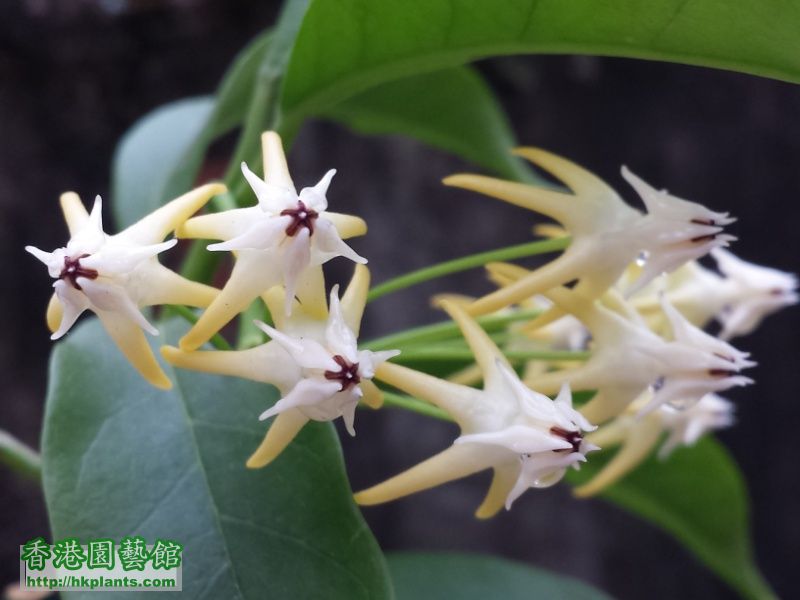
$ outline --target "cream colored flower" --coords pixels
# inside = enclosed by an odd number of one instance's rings
[[[680,446],[692,446],[708,432],[733,425],[733,403],[712,393],[682,409],[664,405],[644,416],[637,416],[638,411],[649,403],[652,392],[647,392],[623,414],[586,437],[589,441],[607,448],[621,444],[621,448],[610,461],[593,479],[574,490],[576,496],[587,497],[599,493],[631,472],[647,458],[665,432],[667,436],[658,453],[660,459],[665,460],[673,450]]]
[[[377,378],[412,395],[432,403],[448,412],[461,427],[461,434],[449,448],[416,466],[384,482],[355,495],[357,503],[368,505],[383,503],[490,468],[494,469],[494,478],[487,496],[475,515],[481,518],[491,517],[504,506],[508,509],[527,488],[552,486],[562,478],[566,469],[584,461],[586,453],[597,448],[583,440],[583,432],[595,429],[571,406],[571,395],[567,386],[563,387],[555,401],[524,386],[501,353],[483,330],[455,302],[441,301],[442,306],[457,322],[483,373],[484,389],[480,390],[447,381],[394,364],[386,363],[377,368]]]
[[[338,297],[338,286],[334,286],[330,296],[330,312],[322,320],[296,302],[290,317],[284,312],[285,293],[280,287],[273,288],[265,297],[276,323],[274,328],[262,323],[257,323],[273,339],[252,349],[237,351],[203,351],[189,352],[169,346],[162,347],[162,353],[166,360],[177,367],[240,377],[275,385],[283,397],[260,416],[262,420],[276,416],[262,444],[246,463],[251,468],[263,467],[276,458],[309,420],[330,421],[342,416],[349,434],[355,435],[353,425],[355,409],[360,400],[373,407],[381,406],[382,394],[371,380],[377,365],[399,352],[395,351],[374,352],[358,350],[356,340],[369,286],[369,270],[360,264],[341,302]]]
[[[580,367],[548,373],[526,380],[526,384],[545,393],[554,393],[565,383],[569,383],[573,390],[597,390],[595,397],[581,408],[581,413],[592,422],[602,423],[620,414],[647,389],[654,389],[653,398],[644,411],[650,411],[664,404],[678,402],[692,404],[707,394],[753,383],[750,379],[739,375],[740,371],[756,364],[746,359],[748,355],[696,328],[667,302],[662,299],[662,309],[670,322],[673,340],[667,341],[655,334],[633,314],[628,318],[564,288],[546,294],[557,304],[580,319],[593,335],[592,357]]]
[[[641,275],[628,292],[632,292],[645,285],[661,272],[673,270],[688,261],[704,255],[714,248],[726,245],[733,237],[721,233],[724,226],[733,221],[727,214],[713,212],[701,205],[655,190],[623,167],[622,174],[640,195],[647,208],[646,215],[625,203],[612,188],[591,173],[560,157],[536,148],[520,148],[516,152],[559,178],[572,190],[571,194],[478,175],[455,175],[444,179],[445,184],[480,192],[545,215],[561,223],[572,238],[571,244],[561,256],[516,282],[478,300],[469,308],[472,315],[486,314],[578,279],[578,292],[589,298],[598,298],[619,279],[628,265],[638,258],[647,262]],[[560,315],[560,311],[553,311],[549,319]]]
[[[71,236],[66,246],[49,253],[29,245],[26,249],[46,265],[54,283],[55,293],[48,308],[48,323],[54,340],[63,336],[86,309],[91,310],[98,316],[104,327],[131,364],[152,384],[167,390],[171,384],[156,360],[142,330],[154,335],[159,334],[141,312],[141,307],[170,304],[206,307],[212,302],[218,291],[214,288],[187,280],[160,264],[155,255],[175,245],[177,240],[161,241],[171,232],[205,204],[212,196],[225,192],[225,187],[218,184],[209,184],[196,189],[167,204],[116,235],[108,235],[103,231],[101,198],[97,196],[91,215],[87,213],[78,196],[71,192],[61,196],[61,205]]]
[[[195,325],[179,343],[184,350],[194,350],[207,341],[221,328],[259,296],[275,285],[283,284],[287,298],[285,310],[291,310],[293,297],[297,296],[304,305],[319,317],[326,312],[324,296],[318,293],[324,283],[320,265],[337,256],[343,256],[359,263],[367,262],[341,240],[366,233],[365,221],[357,217],[328,212],[326,194],[335,170],[329,171],[320,182],[297,193],[289,173],[280,137],[274,132],[265,132],[262,137],[265,179],[261,179],[242,163],[242,172],[257,196],[259,205],[195,217],[184,224],[176,233],[180,237],[224,240],[208,247],[213,251],[236,251],[236,261],[231,275],[216,301],[206,310]]]

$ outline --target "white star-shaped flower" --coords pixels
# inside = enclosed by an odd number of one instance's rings
[[[554,393],[565,381],[575,390],[597,390],[595,397],[581,409],[582,414],[594,423],[602,423],[622,413],[632,402],[649,388],[655,390],[652,399],[643,411],[648,412],[663,404],[680,402],[687,405],[696,402],[706,394],[749,384],[752,380],[738,374],[741,370],[756,364],[746,359],[748,355],[737,350],[729,344],[706,333],[691,324],[663,298],[661,306],[670,324],[673,340],[667,341],[655,334],[632,312],[625,317],[581,296],[577,293],[562,288],[548,293],[548,297],[577,317],[587,326],[593,337],[592,356],[585,364],[576,368],[542,374],[525,381],[528,385],[547,393]]]
[[[298,195],[289,173],[280,137],[274,132],[265,132],[262,137],[265,179],[258,178],[243,162],[242,172],[258,198],[258,205],[193,218],[177,231],[178,237],[224,240],[208,247],[211,251],[235,251],[236,261],[230,277],[216,301],[204,313],[193,328],[179,343],[186,351],[198,348],[255,299],[273,286],[283,284],[287,298],[285,310],[291,310],[292,300],[296,295],[306,306],[313,297],[319,299],[318,289],[323,283],[321,265],[335,257],[342,256],[361,264],[368,262],[341,240],[365,233],[367,227],[361,218],[329,212],[326,194],[335,170],[330,170],[315,186],[302,189]],[[323,296],[320,304],[311,308],[318,316],[326,312]]]
[[[382,394],[372,380],[377,365],[399,353],[395,351],[374,352],[357,350],[357,336],[369,286],[369,270],[359,264],[345,294],[340,302],[336,285],[330,294],[330,311],[321,319],[296,301],[290,316],[284,313],[284,290],[277,286],[264,295],[275,321],[275,328],[259,322],[259,326],[272,338],[269,342],[250,349],[238,351],[188,351],[168,346],[162,347],[162,354],[168,362],[178,367],[245,378],[275,385],[283,397],[260,416],[262,420],[276,416],[260,446],[247,462],[247,466],[253,468],[263,467],[276,458],[309,420],[332,421],[341,416],[349,433],[354,436],[354,411],[359,401],[376,408],[382,403]]]
[[[416,466],[380,484],[356,494],[356,502],[365,505],[382,503],[490,468],[494,469],[494,478],[486,498],[475,514],[480,518],[490,518],[504,506],[508,508],[527,488],[551,486],[560,480],[569,466],[576,467],[585,460],[585,454],[597,448],[583,439],[583,432],[595,429],[581,414],[572,408],[570,389],[564,385],[555,401],[525,387],[487,334],[454,302],[443,300],[440,304],[457,322],[483,373],[484,389],[480,390],[444,380],[391,363],[382,364],[375,373],[379,379],[412,395],[432,403],[448,412],[461,428],[461,434],[449,448]]]
[[[722,249],[716,249],[712,253],[719,269],[725,277],[724,293],[725,301],[717,316],[723,327],[720,337],[727,339],[752,332],[765,317],[784,307],[798,303],[797,277],[793,274],[747,262]]]
[[[218,291],[214,288],[187,280],[160,264],[155,255],[174,246],[178,240],[160,241],[213,197],[225,191],[225,186],[209,183],[167,204],[116,235],[108,235],[103,231],[101,198],[97,196],[92,211],[88,215],[76,193],[67,193],[61,196],[61,203],[71,236],[66,246],[48,253],[30,245],[25,249],[47,266],[50,276],[54,278],[55,295],[48,308],[48,322],[54,340],[63,336],[86,309],[97,314],[105,328],[128,359],[148,381],[161,388],[169,388],[171,384],[155,359],[141,330],[157,336],[158,332],[147,320],[139,308],[153,305],[174,304],[204,307],[212,302]]]
[[[620,449],[608,463],[588,482],[575,489],[575,495],[582,497],[596,495],[624,477],[642,463],[650,454],[665,432],[667,436],[658,453],[659,458],[665,460],[673,450],[680,446],[692,446],[706,433],[733,425],[733,404],[720,396],[709,394],[682,409],[664,405],[642,417],[638,414],[640,409],[650,403],[651,392],[646,392],[623,414],[588,436],[590,443],[602,444],[604,448],[621,445]]]
[[[572,238],[570,245],[561,256],[522,278],[476,301],[469,309],[470,314],[477,315],[489,313],[578,279],[577,291],[589,298],[598,298],[618,280],[628,265],[637,259],[646,260],[645,270],[627,293],[635,291],[664,271],[671,271],[687,261],[700,257],[714,248],[727,245],[732,237],[722,233],[723,227],[733,221],[728,215],[712,211],[699,204],[687,201],[654,189],[623,167],[622,174],[640,195],[648,211],[644,214],[625,203],[612,188],[591,173],[564,159],[537,148],[521,148],[514,152],[556,175],[572,190],[571,194],[524,184],[476,175],[455,175],[444,179],[445,184],[480,192],[551,217],[560,223]],[[562,315],[562,310],[554,309],[536,321],[542,326]]]

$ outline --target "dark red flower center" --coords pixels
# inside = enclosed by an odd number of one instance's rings
[[[325,371],[324,375],[326,379],[339,381],[341,386],[340,391],[344,391],[351,386],[356,385],[360,383],[360,377],[358,374],[359,363],[350,363],[347,359],[340,355],[336,355],[332,358],[341,368],[337,371]]]
[[[64,265],[58,279],[67,280],[76,290],[82,290],[81,286],[77,283],[77,278],[81,277],[93,280],[98,277],[98,271],[81,266],[80,260],[89,256],[89,254],[84,254],[75,259],[66,256],[64,259]]]
[[[290,216],[292,219],[291,223],[287,226],[285,231],[288,236],[292,237],[297,234],[300,229],[304,227],[309,230],[309,235],[313,235],[314,231],[314,222],[319,216],[318,212],[306,206],[303,201],[298,201],[297,207],[292,209],[285,209],[279,214],[282,216]]]
[[[549,430],[551,434],[563,439],[572,445],[572,449],[564,449],[554,450],[554,452],[570,452],[568,453],[579,452],[583,437],[580,431],[569,431],[559,427],[553,427]]]

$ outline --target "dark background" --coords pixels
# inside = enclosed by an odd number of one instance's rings
[[[50,344],[43,320],[50,282],[40,265],[21,250],[26,243],[55,248],[67,238],[56,200],[62,191],[73,188],[85,198],[108,193],[110,159],[119,136],[138,118],[161,103],[213,90],[234,54],[262,28],[274,22],[276,4],[219,0],[79,1],[67,3],[31,0],[0,2],[0,252],[3,275],[0,279],[0,377],[5,395],[0,404],[0,425],[34,446],[38,444]],[[776,81],[684,66],[586,57],[525,57],[486,61],[480,66],[497,91],[521,141],[555,150],[594,170],[631,198],[617,171],[623,162],[655,185],[737,215],[735,252],[749,260],[798,272],[800,237],[797,233],[800,144],[800,88]],[[621,599],[730,598],[732,594],[669,538],[600,501],[575,501],[565,486],[524,495],[510,512],[485,523],[472,518],[489,478],[478,476],[391,504],[364,511],[384,549],[443,549],[487,552],[526,561],[592,582]],[[456,159],[402,138],[362,138],[331,124],[316,123],[303,129],[290,159],[296,181],[303,186],[334,165],[340,171],[329,197],[338,211],[360,214],[370,223],[371,234],[353,245],[368,258],[376,281],[443,259],[529,239],[530,214],[472,194],[441,187],[439,179],[466,166]],[[750,372],[758,384],[727,395],[737,401],[739,424],[720,436],[739,461],[751,489],[756,554],[767,577],[782,597],[794,593],[800,543],[798,450],[793,438],[800,414],[795,392],[800,384],[795,351],[800,311],[792,309],[769,319],[755,334],[736,342],[761,364]],[[344,441],[351,477],[358,490],[443,449],[452,435],[447,426],[405,412],[359,413],[358,438]],[[48,530],[41,492],[0,467],[0,585],[17,579],[17,545]],[[373,304],[363,331],[367,337],[443,317],[428,307],[429,295],[441,291],[481,292],[490,289],[478,272],[423,286]]]

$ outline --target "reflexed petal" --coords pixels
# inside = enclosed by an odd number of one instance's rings
[[[295,192],[295,187],[290,176],[281,138],[275,131],[268,131],[263,133],[261,137],[262,147],[263,164],[266,182],[272,185],[289,189]]]
[[[71,286],[69,283],[59,280],[54,283],[55,292],[59,303],[62,308],[60,322],[58,326],[51,336],[51,340],[56,340],[63,336],[68,331],[83,312],[91,307],[91,303],[85,294]]]
[[[250,349],[237,351],[197,351],[187,352],[171,346],[162,346],[161,353],[166,361],[179,368],[237,377],[274,385],[284,394],[291,390],[301,378],[300,370],[292,359],[279,344],[271,342]]]
[[[257,220],[264,216],[262,211],[257,207],[250,207],[229,210],[221,212],[202,215],[189,219],[174,231],[177,238],[225,240],[230,240],[242,234]]]
[[[212,197],[226,192],[226,188],[223,184],[213,183],[200,186],[167,203],[113,237],[115,241],[121,244],[138,245],[149,245],[159,242],[182,225],[193,215],[202,208]]]
[[[155,261],[151,261],[137,268],[136,277],[140,280],[136,287],[137,302],[139,306],[166,305],[183,305],[197,307],[206,307],[213,302],[220,291],[216,288],[189,280],[185,278]]]
[[[76,280],[91,303],[92,307],[97,313],[103,312],[118,314],[124,319],[137,325],[152,335],[158,335],[158,330],[150,324],[130,297],[125,289],[119,285],[110,281],[92,280],[80,277]]]
[[[657,415],[650,415],[644,419],[636,421],[631,428],[627,439],[621,448],[599,473],[587,483],[575,488],[574,494],[579,497],[587,497],[595,495],[621,479],[645,460],[655,446],[663,431],[660,419]]]
[[[446,483],[476,473],[493,465],[488,453],[474,446],[464,444],[453,446],[400,474],[382,483],[355,494],[355,501],[361,505],[373,505],[386,502]]]
[[[264,439],[259,447],[249,459],[245,465],[249,468],[262,468],[274,460],[296,436],[309,419],[301,411],[294,409],[281,413],[271,424]]]
[[[59,301],[57,293],[54,292],[49,301],[46,312],[46,319],[47,325],[51,333],[56,331],[59,329],[63,314],[63,310],[61,302]]]
[[[139,323],[130,319],[127,315],[117,312],[111,312],[97,309],[96,313],[100,319],[105,329],[128,360],[150,384],[161,389],[170,389],[172,384],[158,363],[140,327]]]
[[[89,215],[78,195],[74,192],[65,192],[60,197],[60,202],[62,210],[70,235],[74,235],[89,221]]]
[[[348,239],[354,237],[365,235],[367,232],[367,224],[362,218],[355,216],[326,211],[323,218],[331,222],[338,232],[341,239]]]
[[[370,285],[370,273],[368,268],[358,263],[355,268],[353,276],[340,302],[343,320],[356,336],[358,336],[362,318],[365,307]]]
[[[487,519],[496,515],[499,510],[503,508],[509,495],[514,487],[519,477],[520,469],[520,464],[513,464],[495,467],[492,482],[486,497],[483,502],[477,510],[475,516],[480,519]]]
[[[206,342],[232,319],[246,308],[263,292],[279,282],[280,276],[275,263],[265,258],[263,251],[240,251],[228,281],[194,326],[180,341],[180,347],[185,350],[194,350]]]

